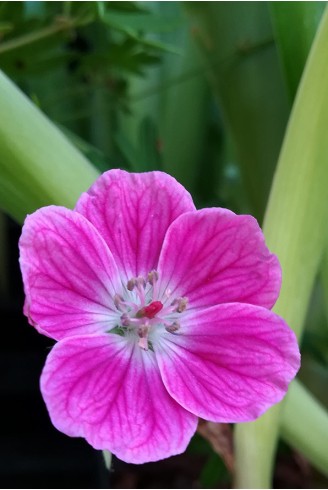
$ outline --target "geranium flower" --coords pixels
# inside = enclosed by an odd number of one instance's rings
[[[283,319],[270,311],[280,291],[281,273],[277,258],[266,249],[263,234],[252,216],[239,216],[225,209],[216,208],[196,210],[190,195],[175,179],[162,172],[132,174],[119,170],[111,170],[102,175],[89,190],[80,197],[74,211],[56,205],[42,208],[26,218],[20,242],[20,261],[26,294],[25,311],[30,323],[41,333],[58,341],[48,356],[41,378],[41,390],[54,426],[67,435],[84,437],[95,449],[107,449],[126,462],[139,463],[156,460],[183,452],[196,429],[198,417],[217,422],[243,422],[255,419],[285,395],[289,383],[299,369],[299,352],[295,336]]]

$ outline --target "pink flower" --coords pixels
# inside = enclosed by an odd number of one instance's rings
[[[126,462],[139,463],[156,460],[183,452],[196,429],[198,417],[218,422],[242,422],[254,420],[273,404],[281,400],[299,367],[299,352],[295,336],[283,320],[270,310],[278,296],[282,274],[277,258],[266,249],[263,235],[255,219],[250,216],[238,216],[229,210],[217,208],[196,210],[188,192],[170,176],[160,172],[132,174],[119,170],[111,170],[102,175],[89,190],[81,196],[74,211],[61,207],[51,206],[40,209],[26,219],[20,243],[20,260],[26,294],[25,313],[38,331],[58,341],[48,356],[41,378],[41,390],[52,421],[56,428],[68,435],[84,437],[95,449],[107,449]]]

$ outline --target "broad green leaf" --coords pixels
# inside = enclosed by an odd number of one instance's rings
[[[179,46],[184,54],[180,57],[169,55],[165,57],[162,69],[163,76],[161,82],[162,93],[161,100],[160,134],[162,149],[163,168],[178,179],[182,184],[195,194],[199,190],[201,176],[209,177],[210,184],[203,193],[208,197],[216,186],[216,181],[211,166],[211,162],[206,160],[208,147],[205,142],[209,125],[208,121],[210,112],[210,99],[207,81],[204,74],[204,65],[190,30],[185,27],[182,31],[170,34],[170,40]],[[176,17],[183,16],[184,12],[179,5],[174,4],[170,7],[176,9]]]
[[[157,128],[154,122],[150,117],[146,117],[141,121],[139,131],[139,149],[138,153],[139,163],[139,171],[149,171],[161,168],[161,165],[159,151],[159,140]]]
[[[114,135],[114,140],[117,146],[127,162],[128,166],[131,171],[138,171],[140,162],[139,161],[139,156],[137,150],[128,138],[124,131],[121,131]]]
[[[275,34],[276,39],[280,54],[289,94],[291,102],[294,99],[307,57],[318,26],[326,4],[324,1],[315,1],[295,2],[288,1],[284,2],[271,2],[271,11]]]
[[[105,156],[103,152],[96,147],[84,140],[74,133],[63,126],[59,124],[59,128],[68,139],[101,173],[109,169],[109,163]]]
[[[282,414],[281,429],[282,437],[310,460],[315,467],[328,477],[327,451],[328,431],[328,416],[327,412],[322,405],[321,406],[301,383],[295,381],[290,388],[290,392],[288,396],[288,403],[286,403]]]
[[[258,219],[262,219],[288,116],[288,102],[273,36],[267,2],[190,2],[186,4],[191,20],[191,29],[195,38],[199,43],[207,61],[206,71],[217,99],[219,106],[222,110],[226,130],[231,132],[231,138],[236,149],[236,154],[253,213]]]
[[[57,204],[73,207],[81,192],[85,191],[98,176],[98,172],[46,117],[26,98],[4,74],[0,72],[0,207],[21,223],[25,215],[44,205]]]
[[[328,172],[328,141],[326,131],[328,124],[328,69],[327,56],[328,34],[328,11],[324,15],[309,55],[290,118],[269,200],[264,226],[264,231],[269,248],[279,256],[283,272],[283,281],[281,293],[274,310],[285,319],[300,338],[314,282],[327,240],[328,207],[327,202]],[[277,439],[282,405],[276,405],[262,417],[253,423],[238,425],[236,429],[237,485],[243,488],[270,488],[274,455]],[[325,453],[327,467],[328,465],[328,452]],[[243,451],[247,440],[248,451]]]

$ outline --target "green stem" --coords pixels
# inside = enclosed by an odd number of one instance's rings
[[[58,20],[52,25],[38,30],[21,36],[10,40],[4,43],[0,43],[0,55],[9,51],[11,51],[30,44],[37,42],[54,35],[62,31],[66,31],[71,29],[85,22],[80,19],[74,19],[62,18],[60,21]]]

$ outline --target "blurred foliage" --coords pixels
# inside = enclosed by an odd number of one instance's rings
[[[276,41],[280,54],[282,67],[291,105],[293,104],[310,49],[327,2],[316,1],[312,2],[287,2],[282,3],[273,3],[270,5]],[[324,291],[327,287],[324,280],[323,285],[317,280],[312,296],[305,323],[305,331],[302,344],[303,361],[299,377],[304,381],[311,392],[328,407],[328,394],[326,389],[328,376],[328,340],[327,303]],[[326,269],[325,265],[321,272],[323,279]]]
[[[276,41],[279,49],[289,95],[290,101],[293,101],[297,91],[298,85],[317,29],[327,2],[320,1],[306,2],[293,2],[287,1],[282,4],[272,2],[271,7],[271,11]]]
[[[206,2],[205,5],[197,2],[188,4],[193,33],[206,57],[210,81],[222,111],[225,123],[233,139],[238,164],[247,193],[251,213],[262,220],[265,207],[288,116],[288,104],[282,75],[280,71],[277,50],[274,41],[269,10],[266,2]]]
[[[157,41],[149,36],[149,26],[154,25],[155,30],[165,30],[175,28],[177,23],[174,17],[162,18],[131,2],[16,2],[15,7],[7,2],[0,2],[0,9],[0,66],[31,98],[54,122],[63,126],[87,141],[88,145],[79,145],[97,166],[99,162],[99,151],[104,154],[109,166],[114,161],[123,166],[128,166],[124,156],[118,151],[114,141],[119,113],[129,111],[128,90],[129,78],[131,74],[144,75],[146,68],[158,63],[163,52],[171,49],[169,45]],[[90,145],[96,145],[97,151],[92,151]]]
[[[184,2],[30,2],[1,2],[0,7],[0,67],[99,172],[116,166],[136,171],[160,169],[173,174],[192,194],[198,206],[225,206],[239,213],[250,212],[262,221],[288,118],[311,46],[326,2]],[[314,289],[306,323],[303,347],[304,360],[300,378],[314,395],[328,408],[327,390],[328,334],[326,315],[328,291],[328,271],[324,277],[325,293],[319,283]],[[230,483],[230,478],[221,460],[199,436],[195,436],[188,450],[205,456],[206,460],[200,479],[204,488]],[[38,188],[36,183],[30,194],[35,197],[29,208],[24,199],[14,199],[20,208],[15,217],[19,219],[38,203]],[[44,197],[53,203],[54,195]],[[55,162],[57,154],[52,154],[51,162]],[[5,269],[0,258],[0,271]]]

